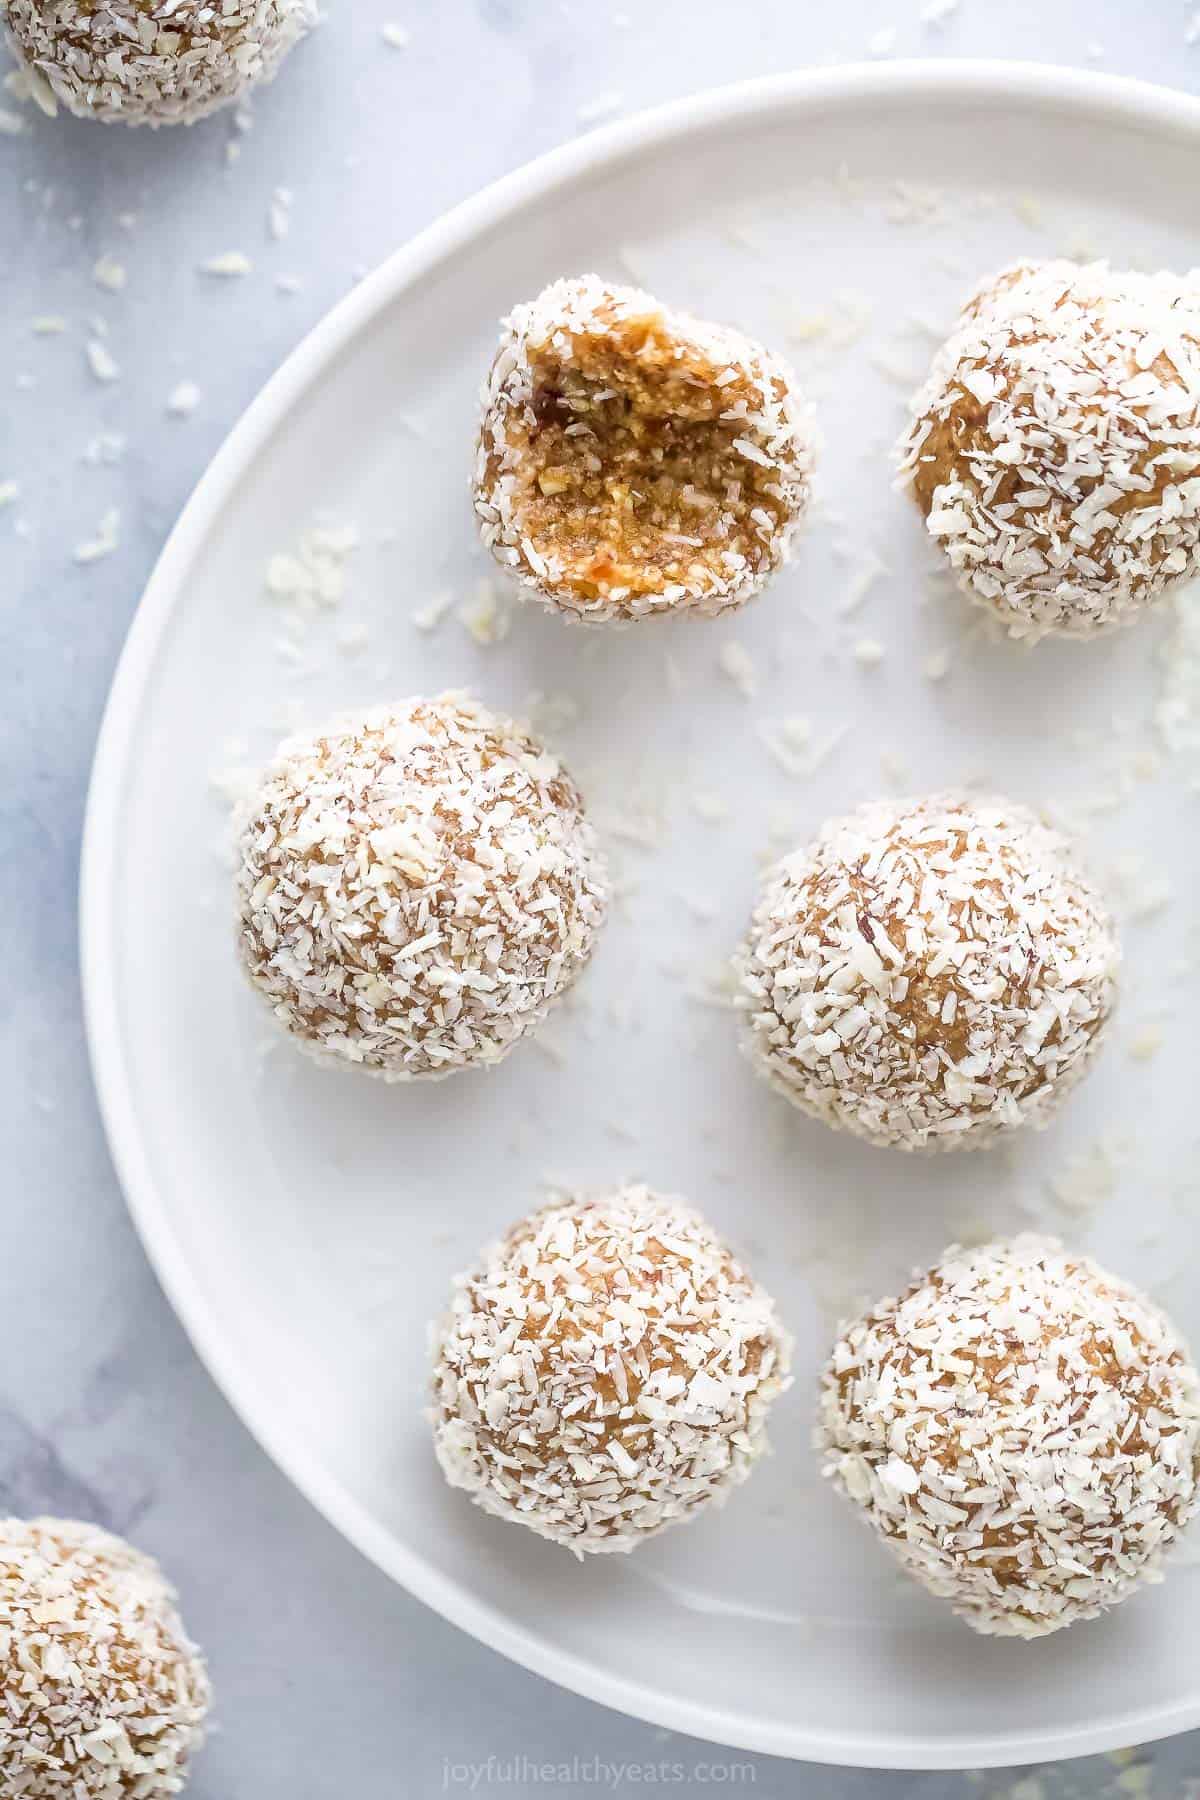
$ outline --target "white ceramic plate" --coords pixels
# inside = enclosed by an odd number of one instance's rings
[[[975,1765],[1078,1755],[1200,1722],[1200,1608],[1190,1568],[1103,1621],[1033,1645],[978,1639],[900,1578],[861,1526],[817,1479],[808,1443],[814,1377],[839,1308],[893,1286],[951,1239],[1047,1219],[1159,1293],[1193,1329],[1197,1216],[1183,1203],[1195,1137],[1193,1005],[1177,979],[1194,921],[1186,896],[1197,833],[1179,828],[1187,758],[1154,759],[1173,609],[1112,641],[1022,651],[989,638],[965,603],[929,585],[930,560],[911,506],[891,492],[886,457],[906,395],[969,282],[1014,255],[1074,252],[1184,268],[1200,260],[1195,204],[1200,105],[1150,88],[1032,68],[939,64],[803,73],[710,95],[590,136],[503,182],[426,233],[347,299],[274,378],[211,467],[166,548],[129,637],[103,730],[91,795],[82,893],[87,1002],[95,1073],[118,1167],[146,1245],[200,1352],[263,1444],[326,1515],[385,1570],[477,1637],[545,1675],[649,1720],[732,1744],[807,1758],[891,1766]],[[290,720],[450,684],[522,711],[538,693],[612,843],[627,891],[576,1002],[494,1073],[405,1090],[315,1069],[280,1043],[235,969],[214,770],[261,757]],[[982,1158],[913,1161],[854,1144],[796,1116],[750,1075],[712,981],[748,916],[759,859],[872,793],[978,776],[1089,828],[1092,856],[1127,912],[1127,1010],[1115,1041],[1058,1126]],[[600,1184],[636,1175],[691,1196],[744,1250],[798,1334],[797,1382],[774,1416],[776,1454],[722,1512],[621,1558],[587,1564],[478,1513],[440,1483],[424,1426],[425,1330],[455,1269],[555,1183]],[[501,312],[557,274],[596,267],[789,349],[823,414],[822,512],[794,566],[741,617],[586,634],[525,606],[502,642],[479,646],[454,611],[424,634],[412,612],[445,590],[468,603],[491,572],[476,543],[466,489],[477,393]],[[344,599],[301,625],[263,593],[265,565],[317,520],[359,527]],[[736,644],[754,672],[749,698],[721,664]],[[1147,1025],[1164,1041],[1150,1061],[1129,1055]],[[863,637],[887,651],[872,669],[852,654]],[[950,671],[933,683],[924,664],[945,648]]]

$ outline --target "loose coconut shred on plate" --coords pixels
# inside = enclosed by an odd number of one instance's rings
[[[1106,263],[1018,263],[985,281],[965,305],[957,328],[936,356],[928,381],[912,402],[913,421],[899,447],[900,471],[967,595],[998,613],[1014,637],[1036,639],[1050,632],[1085,637],[1132,622],[1156,597],[1200,571],[1200,281],[1195,277],[1112,270]]]
[[[670,311],[641,289],[610,285],[590,275],[556,282],[507,318],[484,394],[474,485],[476,509],[484,542],[501,563],[550,608],[590,623],[636,620],[675,608],[713,616],[745,602],[784,561],[808,503],[815,439],[811,415],[785,362],[731,329]]]
[[[911,1574],[982,1633],[1033,1638],[1097,1615],[1155,1577],[1162,1554],[1195,1511],[1200,1450],[1200,1380],[1174,1327],[1148,1299],[1053,1240],[1027,1235],[974,1250],[950,1249],[936,1268],[844,1330],[824,1373],[818,1444],[826,1470]]]
[[[389,1081],[444,1076],[463,1068],[495,1063],[545,1017],[549,1004],[572,984],[591,954],[607,909],[608,881],[579,792],[556,758],[522,729],[459,693],[372,710],[285,742],[238,821],[239,867],[236,882],[240,949],[251,980],[301,1047],[322,1061],[360,1067]]]
[[[447,1479],[491,1514],[520,1523],[576,1553],[626,1551],[675,1522],[686,1520],[744,1480],[766,1446],[765,1423],[770,1403],[785,1385],[791,1345],[770,1301],[707,1224],[681,1201],[634,1185],[598,1198],[572,1197],[530,1215],[483,1255],[478,1268],[458,1279],[450,1312],[434,1334],[434,1420],[436,1454]]]
[[[317,22],[316,0],[146,0],[8,0],[0,10],[14,49],[28,73],[33,97],[50,114],[61,104],[78,116],[133,125],[189,124],[240,98],[250,87],[272,78],[287,51]]]

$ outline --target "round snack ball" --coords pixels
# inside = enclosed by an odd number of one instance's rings
[[[0,1520],[0,1634],[3,1698],[0,1722],[0,1793],[26,1800],[162,1800],[182,1792],[190,1758],[202,1742],[211,1696],[203,1659],[183,1631],[172,1592],[155,1561],[90,1523],[45,1518]]]
[[[272,78],[287,51],[317,22],[315,0],[6,0],[0,7],[15,53],[25,67],[35,99],[52,115],[60,103],[76,116],[135,125],[191,124],[243,96],[253,86]]]
[[[390,1081],[443,1076],[459,1069],[498,1062],[545,1014],[586,965],[607,908],[607,879],[580,793],[557,759],[521,728],[459,693],[372,710],[283,743],[239,821],[236,889],[241,955],[253,983],[303,1049],[326,1062],[354,1065]]]
[[[1089,1064],[1113,1007],[1119,953],[1110,920],[1096,894],[1071,865],[1064,841],[1021,806],[945,794],[917,800],[875,802],[826,825],[816,843],[789,856],[770,871],[748,938],[738,955],[739,1004],[748,1022],[744,1041],[754,1063],[789,1100],[817,1118],[882,1145],[935,1150],[978,1148],[1022,1123],[1044,1124]]]
[[[555,282],[507,318],[485,391],[473,491],[483,539],[499,561],[552,610],[592,623],[634,620],[674,610],[715,615],[745,603],[783,562],[809,499],[815,440],[811,415],[785,362],[733,330],[670,311],[642,289],[611,285],[589,275]]]
[[[860,1509],[907,1571],[981,1633],[1033,1638],[1101,1613],[1156,1576],[1161,1555],[1196,1509],[1200,1429],[1200,1380],[1183,1343],[1163,1313],[1140,1293],[1050,1239],[1027,1235],[974,1250],[952,1249],[898,1299],[887,1299],[844,1331],[824,1372],[818,1441],[826,1473]]]
[[[434,1445],[445,1476],[490,1514],[520,1523],[577,1554],[626,1550],[725,1497],[766,1449],[765,1422],[770,1403],[785,1386],[791,1344],[768,1299],[704,1220],[679,1200],[638,1185],[591,1198],[576,1196],[533,1213],[484,1253],[477,1268],[457,1280],[451,1311],[435,1334]]]
[[[1035,639],[1051,632],[1083,638],[1130,622],[1159,595],[1200,571],[1200,286],[1167,273],[1149,275],[1063,261],[1018,264],[987,280],[966,305],[954,333],[936,356],[928,381],[912,402],[913,420],[899,448],[902,473],[966,593],[997,613],[1014,637]]]

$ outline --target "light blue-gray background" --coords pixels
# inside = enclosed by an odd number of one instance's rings
[[[253,129],[239,136],[227,120],[154,136],[41,120],[0,92],[0,126],[19,112],[25,129],[0,133],[0,474],[21,490],[0,515],[0,1084],[7,1098],[5,1232],[0,1260],[0,1507],[88,1515],[130,1534],[165,1561],[181,1589],[190,1628],[208,1650],[220,1697],[218,1726],[190,1789],[196,1800],[390,1800],[450,1791],[554,1796],[643,1791],[651,1776],[619,1780],[587,1763],[683,1766],[673,1791],[707,1790],[704,1765],[751,1793],[937,1800],[956,1795],[1187,1794],[1200,1767],[1200,1736],[1157,1747],[1146,1773],[1102,1760],[982,1779],[829,1771],[718,1751],[601,1710],[500,1661],[389,1584],[319,1519],[257,1450],[200,1368],[151,1275],[124,1211],[94,1107],[81,1025],[76,952],[76,860],[88,767],[109,679],[144,580],[179,508],[226,431],[282,357],[359,275],[460,197],[579,130],[601,101],[628,111],[726,80],[875,53],[1024,58],[1087,66],[1200,88],[1200,46],[1187,43],[1192,0],[964,0],[940,26],[922,20],[919,0],[467,0],[330,0],[328,21],[256,105]],[[121,511],[120,550],[84,568],[72,556],[111,506]],[[83,350],[101,320],[121,378],[105,385],[90,375]],[[231,282],[198,273],[199,263],[233,249],[252,257],[254,274]],[[165,399],[181,380],[197,382],[203,401],[190,418],[168,417]],[[277,188],[293,192],[287,238],[272,236],[267,215]],[[97,286],[92,268],[106,254],[129,271],[123,293]],[[521,1774],[518,1762],[582,1764],[578,1780]],[[62,315],[64,335],[35,336],[37,315]],[[409,30],[403,50],[382,41],[385,22]],[[120,459],[107,461],[103,433],[126,439]],[[299,292],[280,292],[278,274],[298,276]]]

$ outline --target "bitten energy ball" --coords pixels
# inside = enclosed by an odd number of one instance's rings
[[[552,609],[592,623],[631,620],[675,610],[714,615],[743,604],[784,560],[808,501],[814,438],[811,417],[788,367],[766,349],[729,329],[673,312],[642,290],[610,285],[591,275],[557,281],[507,319],[485,391],[475,476],[475,503],[484,541],[499,561]]]
[[[1118,951],[1112,926],[1096,894],[1072,867],[1063,840],[1020,806],[947,794],[914,801],[876,802],[827,825],[815,844],[784,859],[770,874],[737,964],[748,1054],[778,1090],[805,1112],[881,1145],[938,1150],[978,1148],[1022,1123],[1044,1124],[1089,1064],[1113,1007]]]
[[[302,1048],[328,1062],[357,1066],[391,1081],[442,1076],[466,1067],[497,1063],[542,1018],[587,963],[606,910],[608,882],[578,790],[557,760],[518,725],[493,715],[463,694],[373,710],[284,743],[239,821],[236,887],[241,955],[252,981]]]
[[[316,0],[0,0],[0,21],[6,23],[13,48],[27,70],[35,99],[51,114],[60,104],[78,116],[133,125],[190,124],[245,94],[253,86],[272,77],[285,54],[317,20]]]
[[[182,1792],[191,1756],[201,1745],[211,1695],[203,1661],[186,1636],[175,1608],[175,1596],[154,1561],[89,1523],[42,1518],[0,1521],[0,1665],[3,1693],[0,1721],[0,1793],[26,1800],[162,1800]]]
[[[1013,636],[1034,639],[1051,632],[1086,637],[1132,621],[1156,597],[1200,570],[1200,286],[1168,273],[1149,275],[1054,260],[1016,265],[986,282],[969,301],[912,407],[913,421],[899,448],[902,473],[966,593],[998,614]]]
[[[1182,1342],[1164,1315],[1141,1294],[1050,1239],[1024,1236],[971,1251],[950,1249],[937,1268],[845,1330],[824,1373],[818,1443],[827,1473],[864,1514],[908,1572],[982,1633],[1033,1638],[1099,1614],[1154,1577],[1162,1554],[1195,1510],[1200,1439],[1200,1381]]]
[[[533,1213],[483,1255],[479,1268],[458,1279],[450,1313],[435,1336],[434,1427],[437,1456],[448,1480],[490,1513],[526,1526],[577,1553],[624,1551],[728,1494],[766,1449],[766,1411],[786,1382],[790,1341],[776,1319],[773,1304],[704,1221],[682,1202],[634,1185],[597,1198],[576,1197]]]

